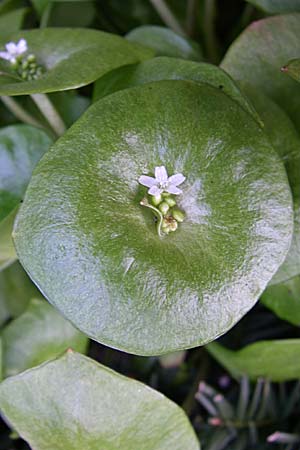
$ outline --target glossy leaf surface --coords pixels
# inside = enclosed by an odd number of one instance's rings
[[[257,87],[265,94],[269,96],[279,104],[290,115],[300,131],[300,84],[286,76],[280,69],[291,59],[300,56],[300,13],[278,16],[269,18],[252,23],[236,40],[229,49],[222,63],[222,67],[232,75],[234,79],[248,82]]]
[[[294,12],[300,11],[300,5],[299,0],[246,0],[250,3],[267,13],[274,14],[276,14]]]
[[[215,342],[208,345],[206,348],[216,359],[223,366],[235,377],[240,377],[246,374],[250,379],[255,380],[260,377],[268,378],[272,381],[277,382],[300,378],[300,360],[299,356],[300,348],[300,339],[283,339],[279,340],[261,341],[247,346],[238,351],[233,351],[226,348]]]
[[[242,93],[236,84],[226,72],[214,65],[205,63],[199,63],[192,61],[187,61],[175,58],[165,57],[157,57],[139,64],[122,67],[108,73],[99,79],[95,84],[93,96],[93,100],[95,101],[117,91],[155,81],[168,80],[189,80],[197,82],[207,83],[212,86],[222,91],[238,103],[257,120],[260,120],[251,104]]]
[[[91,83],[105,73],[119,66],[135,63],[152,56],[153,51],[129,42],[125,39],[115,35],[91,29],[71,28],[43,28],[45,29],[28,30],[13,34],[0,44],[3,48],[8,39],[15,42],[22,38],[26,39],[28,46],[28,51],[36,56],[37,62],[44,67],[45,72],[39,79],[31,81],[16,81],[9,77],[0,76],[0,95],[19,95],[39,93],[45,93],[77,88]],[[0,70],[12,73],[9,64],[0,59]]]
[[[166,56],[178,58],[187,59],[198,61],[203,58],[202,52],[200,46],[195,42],[176,33],[172,30],[164,27],[159,26],[143,25],[129,32],[126,37],[129,41],[141,44],[154,50],[157,56]]]
[[[225,94],[207,85],[183,81],[162,81],[118,92],[95,103],[53,147],[44,157],[33,176],[17,220],[14,234],[17,251],[23,266],[50,302],[79,328],[95,340],[129,352],[146,355],[166,353],[206,343],[228,330],[251,308],[286,255],[292,234],[292,207],[290,193],[283,165],[256,122]],[[139,204],[147,190],[137,183],[142,174],[153,174],[155,167],[165,165],[169,173],[182,173],[187,177],[178,204],[186,212],[186,219],[175,233],[164,238],[158,236],[152,214]]]
[[[296,326],[300,326],[300,276],[289,279],[283,283],[278,284],[274,286],[270,286],[266,289],[261,298],[262,303],[267,307],[273,311],[278,317],[291,323]]]
[[[184,449],[199,450],[199,443],[187,418],[179,407],[158,392],[141,383],[122,376],[88,358],[73,352],[69,352],[58,360],[48,363],[17,376],[9,378],[0,385],[0,406],[4,414],[24,439],[36,450],[115,450],[119,449],[126,450],[180,450]]]
[[[85,352],[87,347],[88,338],[76,329],[53,308],[47,301],[40,299],[32,299],[28,307],[24,313],[5,327],[1,335],[2,339],[3,353],[3,377],[8,377],[19,373],[60,355],[70,347],[79,352]]]
[[[284,262],[272,279],[271,284],[280,283],[300,274],[300,175],[300,136],[292,122],[283,110],[274,102],[255,88],[243,85],[243,89],[254,105],[264,124],[264,130],[271,142],[273,146],[284,162],[293,196],[294,208],[294,229],[293,238],[289,252]]]

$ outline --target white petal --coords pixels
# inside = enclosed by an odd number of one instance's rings
[[[9,61],[11,59],[11,55],[7,52],[0,52],[0,58],[2,58]]]
[[[27,43],[25,39],[20,39],[18,43],[17,44],[17,48],[18,54],[21,54],[27,51]]]
[[[144,175],[140,177],[138,181],[139,181],[139,183],[147,187],[151,187],[155,185],[157,183],[156,179],[152,177],[146,176],[144,176]]]
[[[166,182],[168,179],[168,175],[165,167],[163,166],[159,166],[155,168],[155,177],[158,182]]]
[[[186,177],[179,173],[179,174],[172,175],[168,180],[169,183],[175,186],[177,186],[181,184],[185,181]]]
[[[163,191],[162,189],[158,188],[159,187],[155,185],[151,187],[148,191],[149,194],[155,196],[156,196],[160,195]]]
[[[174,185],[169,185],[166,190],[168,193],[176,195],[182,194],[182,190],[178,188]]]
[[[10,55],[14,55],[18,53],[17,47],[14,42],[10,42],[5,45],[5,46],[7,50]]]

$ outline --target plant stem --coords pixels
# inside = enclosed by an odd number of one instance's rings
[[[219,63],[219,48],[215,31],[216,4],[216,0],[205,0],[205,14],[203,28],[204,26],[206,46],[207,55],[209,59],[212,63]]]
[[[11,97],[7,96],[1,96],[0,98],[5,105],[15,116],[17,118],[21,121],[27,124],[28,124],[41,128],[44,126],[29,113],[15,100]]]
[[[186,17],[186,32],[188,36],[193,37],[194,33],[195,26],[196,20],[196,14],[197,0],[187,0]]]
[[[149,0],[157,12],[158,14],[167,26],[174,31],[184,36],[186,35],[184,30],[175,16],[169,8],[167,4],[166,4],[164,0]]]
[[[53,129],[57,136],[61,136],[66,130],[66,126],[58,112],[46,94],[32,94],[31,97],[37,106]]]

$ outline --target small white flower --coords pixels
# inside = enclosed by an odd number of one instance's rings
[[[6,51],[4,51],[0,52],[0,58],[2,58],[9,61],[13,64],[17,62],[16,61],[17,57],[21,55],[27,51],[27,43],[25,39],[21,39],[15,44],[14,42],[10,42],[5,45]]]
[[[149,188],[148,192],[150,195],[157,196],[164,192],[172,194],[177,195],[181,194],[182,192],[177,186],[181,184],[185,181],[185,177],[181,174],[176,174],[169,177],[168,176],[165,166],[160,166],[155,168],[155,178],[148,176],[142,175],[139,179],[139,183]]]

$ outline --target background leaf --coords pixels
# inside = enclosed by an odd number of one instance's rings
[[[40,364],[45,361],[55,358],[71,347],[76,351],[84,353],[87,350],[88,338],[78,331],[51,306],[45,300],[39,299],[32,299],[29,304],[25,312],[7,325],[1,333],[3,350],[3,377],[8,377],[19,373]]]
[[[276,14],[294,12],[300,11],[300,7],[299,0],[246,0],[250,3],[267,13],[274,14]]]
[[[300,59],[292,59],[292,60],[288,62],[285,66],[283,66],[281,70],[286,73],[292,78],[299,82],[300,82]]]
[[[0,36],[3,36],[13,32],[17,31],[22,27],[25,17],[29,10],[28,8],[20,8],[13,11],[9,12],[0,15]]]
[[[95,82],[93,97],[94,101],[119,90],[125,89],[147,83],[155,81],[178,79],[206,83],[221,90],[234,100],[238,102],[240,106],[252,115],[255,120],[260,120],[255,110],[236,84],[226,72],[214,65],[205,63],[199,63],[175,58],[163,57],[157,57],[139,64],[122,67],[108,73]]]
[[[199,444],[186,416],[180,408],[161,394],[138,382],[124,377],[79,354],[67,352],[63,357],[17,376],[9,378],[0,385],[0,405],[4,414],[25,440],[36,450],[97,450],[113,450],[119,448],[123,450],[180,450],[184,449],[199,450]]]
[[[268,378],[269,380],[277,382],[300,378],[300,360],[298,356],[300,349],[300,339],[284,339],[280,340],[261,341],[247,346],[238,351],[233,351],[226,348],[215,342],[208,345],[206,348],[220,364],[226,368],[230,372],[232,376],[237,377],[247,375],[250,379],[255,380],[260,377]]]
[[[176,33],[172,30],[164,27],[158,26],[144,25],[146,26],[141,26],[129,32],[126,37],[129,41],[141,44],[154,50],[157,56],[166,56],[186,59],[198,61],[203,59],[202,51],[199,44]]]
[[[117,92],[95,103],[47,153],[33,176],[17,220],[14,235],[18,253],[23,266],[51,303],[79,328],[95,340],[128,352],[146,355],[161,354],[207,343],[232,327],[254,304],[287,253],[292,233],[292,217],[291,198],[284,167],[257,123],[229,97],[208,85],[183,81],[161,81]],[[138,204],[146,192],[137,182],[142,173],[152,174],[155,166],[165,165],[170,173],[182,172],[187,178],[179,204],[186,214],[186,220],[176,233],[163,239],[158,237],[152,215]]]
[[[280,69],[287,61],[300,55],[300,14],[296,13],[273,17],[254,22],[235,40],[229,49],[221,65],[234,79],[250,83],[253,86],[259,88],[262,92],[270,97],[283,108],[294,122],[298,130],[300,130],[300,85],[296,82],[285,75]]]
[[[284,320],[288,321],[296,326],[300,326],[300,275],[277,285],[273,286],[269,286],[263,294],[261,298],[262,303],[267,307],[273,311],[277,316]]]
[[[106,72],[122,65],[136,63],[153,55],[151,50],[130,42],[119,36],[95,30],[80,28],[43,28],[45,29],[28,30],[13,34],[0,43],[2,48],[8,40],[16,42],[21,38],[27,39],[28,51],[36,56],[38,63],[46,69],[45,73],[37,80],[29,81],[14,81],[7,77],[0,76],[0,95],[19,95],[39,93],[47,93],[81,87],[93,82]],[[0,59],[0,70],[11,71],[10,67],[5,61]]]

